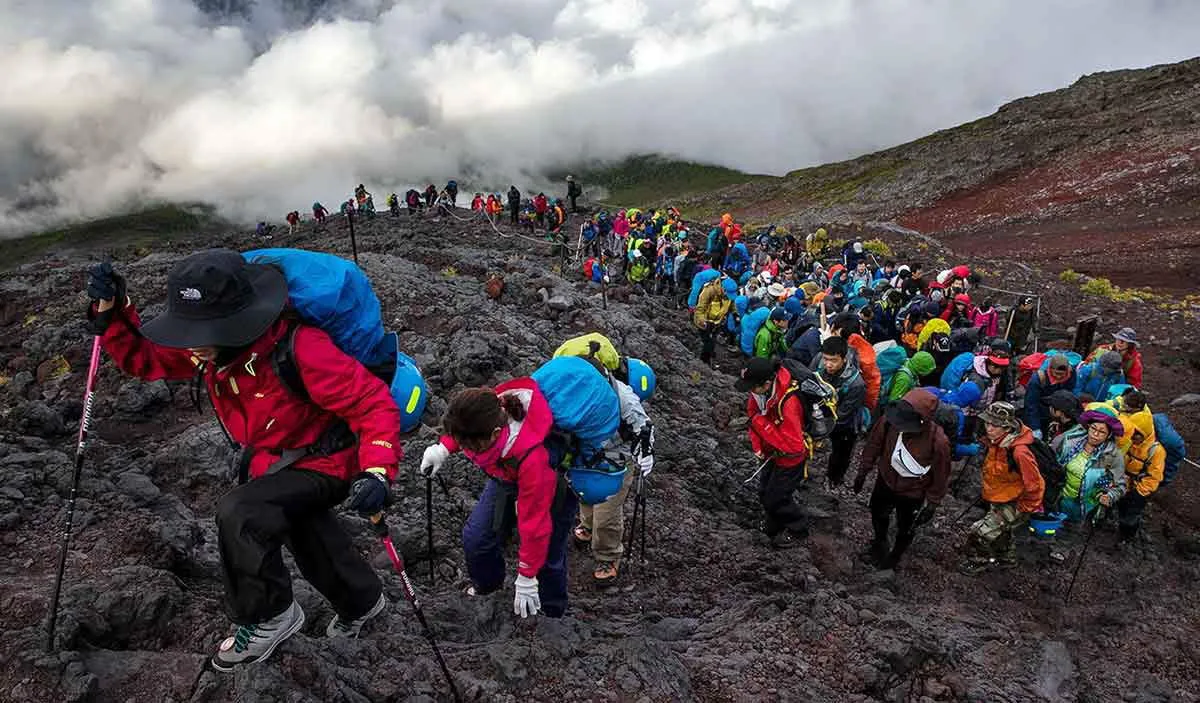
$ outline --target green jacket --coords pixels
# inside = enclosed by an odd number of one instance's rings
[[[782,354],[788,351],[785,331],[776,326],[774,322],[769,319],[764,323],[755,336],[754,353],[755,357],[771,359],[777,354]]]

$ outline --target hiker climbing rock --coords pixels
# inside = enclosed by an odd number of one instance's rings
[[[328,636],[356,636],[364,623],[386,607],[379,577],[361,556],[331,510],[348,498],[350,507],[370,515],[382,510],[401,455],[399,432],[401,416],[387,386],[352,357],[341,351],[321,329],[281,317],[290,294],[281,270],[270,264],[251,264],[234,251],[215,249],[194,254],[177,263],[168,274],[166,312],[143,324],[133,303],[123,296],[124,283],[107,264],[91,268],[88,293],[100,301],[88,314],[107,352],[124,372],[145,379],[189,380],[206,390],[229,441],[241,447],[237,468],[244,482],[224,495],[215,508],[227,613],[235,628],[210,659],[214,668],[223,672],[265,659],[305,623],[305,614],[295,599],[280,549],[287,544],[302,575],[331,603],[336,614],[325,631]],[[270,360],[280,344],[291,345],[293,361],[305,383],[307,398],[288,391]]]
[[[1079,416],[1079,424],[1055,438],[1051,444],[1056,453],[1058,461],[1065,471],[1065,480],[1060,494],[1054,497],[1054,508],[1066,514],[1069,520],[1080,522],[1100,508],[1108,509],[1114,506],[1125,492],[1126,486],[1123,454],[1117,446],[1116,439],[1124,435],[1124,427],[1117,417],[1098,411],[1086,411]]]
[[[836,424],[830,436],[831,447],[827,477],[827,486],[831,490],[840,492],[843,487],[844,478],[852,458],[855,443],[867,424],[863,419],[867,389],[861,373],[849,358],[849,348],[845,339],[840,336],[832,336],[822,342],[820,356],[812,362],[821,379],[837,391],[836,413],[837,417]]]
[[[583,193],[582,187],[573,176],[569,175],[566,178],[567,190],[566,197],[570,204],[570,213],[579,213],[577,200]]]

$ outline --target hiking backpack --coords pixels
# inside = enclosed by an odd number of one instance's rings
[[[1044,481],[1044,490],[1042,498],[1043,505],[1047,504],[1045,498],[1049,495],[1052,500],[1058,496],[1065,482],[1066,474],[1065,468],[1060,464],[1056,453],[1046,442],[1035,437],[1029,448],[1037,464],[1038,470]],[[1013,453],[1010,449],[1007,453],[1007,462],[1010,471],[1020,474],[1020,470],[1017,460],[1013,457]]]
[[[982,330],[978,327],[952,329],[949,338],[949,351],[955,354],[960,354],[966,352],[970,352],[974,353],[980,345],[980,339]]]
[[[777,412],[782,413],[783,405],[788,396],[798,394],[802,400],[804,411],[804,432],[816,440],[829,436],[834,429],[837,419],[838,391],[818,374],[796,360],[784,359],[781,365],[790,373],[791,381],[777,405]]]
[[[385,331],[379,301],[365,273],[351,262],[333,255],[296,249],[278,248],[247,251],[242,257],[249,263],[274,265],[284,274],[288,288],[288,302],[303,322],[324,331],[341,351],[354,358],[389,386],[393,398],[401,412],[401,432],[408,432],[418,427],[428,399],[427,387],[420,370],[414,360],[400,351],[398,335]],[[272,364],[281,381],[290,392],[302,398],[309,397],[295,361],[295,338],[297,326],[293,327],[272,353]]]
[[[603,451],[604,445],[619,431],[621,420],[619,399],[607,377],[588,360],[574,356],[560,356],[550,360],[537,369],[531,376],[548,403],[553,419],[553,427],[544,444],[550,456],[551,466],[564,475],[568,483],[585,504],[594,505],[605,501],[618,492],[623,484],[626,468],[606,460]]]
[[[939,385],[941,389],[948,391],[954,391],[960,386],[963,380],[973,369],[975,354],[971,352],[962,352],[952,359],[943,372]]]
[[[1152,418],[1157,442],[1166,450],[1166,457],[1162,485],[1167,485],[1173,480],[1186,456],[1186,446],[1182,437],[1174,427],[1165,413],[1155,413]]]
[[[596,360],[619,380],[628,384],[628,371],[626,359],[620,355],[615,346],[608,337],[596,332],[575,337],[566,341],[555,350],[553,358],[570,356]]]
[[[882,398],[886,398],[890,390],[892,381],[895,375],[907,361],[909,357],[907,351],[892,340],[875,345],[876,357],[876,364],[881,375],[880,392]]]
[[[765,306],[756,309],[744,315],[741,322],[740,339],[740,349],[747,356],[753,356],[755,351],[755,339],[760,329],[764,326],[770,315],[771,309]]]

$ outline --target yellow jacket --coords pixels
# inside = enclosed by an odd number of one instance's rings
[[[1136,490],[1141,496],[1149,496],[1157,489],[1163,479],[1166,455],[1166,449],[1158,442],[1154,431],[1152,414],[1147,411],[1128,415],[1123,415],[1121,419],[1132,425],[1143,437],[1141,441],[1130,446],[1126,453],[1125,466],[1127,490]]]
[[[696,327],[702,328],[709,324],[717,324],[723,321],[730,309],[731,303],[724,290],[721,279],[717,278],[704,286],[699,295],[693,318]]]

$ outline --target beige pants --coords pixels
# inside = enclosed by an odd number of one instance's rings
[[[639,469],[633,465],[627,472],[624,482],[619,492],[603,503],[592,506],[580,505],[580,524],[592,532],[591,548],[595,561],[618,563],[623,553],[623,533],[624,529],[623,508],[626,497]]]

